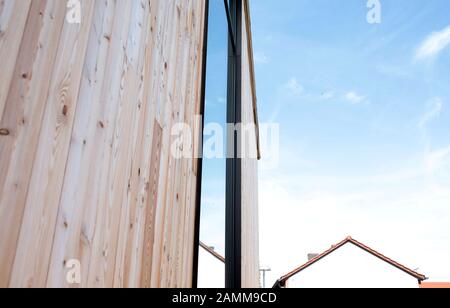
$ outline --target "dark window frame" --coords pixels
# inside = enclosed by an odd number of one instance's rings
[[[241,288],[242,282],[242,251],[241,247],[242,223],[242,194],[241,190],[242,170],[241,157],[240,152],[241,134],[234,129],[236,125],[242,122],[242,36],[242,0],[230,0],[230,26],[233,31],[229,34],[228,81],[227,118],[227,123],[233,126],[227,133],[228,144],[226,168],[226,221],[225,248],[226,252],[225,275],[225,284],[226,288],[233,289]]]
[[[204,24],[205,24],[203,36],[203,43],[202,74],[201,86],[200,109],[199,113],[201,117],[201,130],[199,133],[199,157],[197,160],[197,181],[195,206],[194,237],[192,275],[192,288],[198,288],[198,280],[199,258],[200,236],[201,210],[202,183],[203,165],[203,135],[206,98],[206,83],[208,43],[209,25],[209,0],[205,0]]]
[[[242,122],[242,74],[242,0],[224,0],[224,7],[227,18],[228,28],[228,59],[227,104],[227,123],[232,124],[233,128],[227,132],[226,189],[226,197],[225,264],[225,287],[231,289],[241,288],[242,266],[241,242],[242,226],[241,181],[242,169],[241,160],[239,152],[241,139],[240,134],[233,129],[238,124]],[[198,162],[196,205],[194,240],[193,267],[192,284],[193,288],[198,288],[198,278],[200,235],[200,227],[202,184],[203,155],[199,155]],[[200,113],[202,117],[202,130],[204,126],[204,121],[206,97],[206,80],[209,10],[209,0],[205,0],[205,20],[201,93],[201,102]],[[200,148],[203,149],[203,130],[200,139]]]

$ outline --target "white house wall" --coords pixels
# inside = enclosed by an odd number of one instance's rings
[[[225,288],[225,264],[201,247],[199,250],[199,261],[198,284],[198,288]]]
[[[306,269],[289,279],[287,283],[287,288],[419,288],[418,280],[384,261],[351,244],[346,244],[331,254],[315,263]]]

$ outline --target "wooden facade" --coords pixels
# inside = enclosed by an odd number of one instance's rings
[[[242,238],[241,242],[242,264],[242,287],[247,288],[260,288],[259,273],[260,266],[259,261],[259,237],[258,194],[258,160],[261,155],[259,145],[259,127],[257,109],[254,63],[253,58],[252,37],[250,13],[249,5],[248,1],[243,1],[242,42],[242,123],[246,128],[243,148],[245,151],[242,161],[242,176],[241,187],[242,199]]]
[[[198,169],[196,158],[175,159],[170,153],[175,136],[171,132],[173,124],[183,122],[194,128],[189,145],[194,154],[198,150],[200,126],[197,118],[201,109],[202,60],[205,23],[205,0],[81,0],[81,23],[69,23],[67,19],[67,2],[60,0],[0,0],[0,239],[0,287],[191,287],[192,279]],[[244,161],[245,178],[243,186],[246,209],[244,221],[246,286],[257,286],[257,227],[256,160]],[[250,92],[245,92],[245,112],[247,121],[255,121],[255,95],[251,51],[249,47],[245,86]],[[81,282],[73,285],[66,279],[73,260],[80,260]]]

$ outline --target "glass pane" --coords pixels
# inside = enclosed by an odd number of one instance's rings
[[[223,288],[225,284],[225,263],[219,258],[225,256],[225,215],[226,161],[224,157],[224,149],[227,97],[228,43],[228,27],[223,0],[212,0],[210,3],[206,87],[205,125],[203,171],[201,210],[200,240],[204,245],[199,252],[199,287],[206,287]]]

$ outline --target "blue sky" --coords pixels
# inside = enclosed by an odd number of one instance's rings
[[[270,283],[305,261],[307,253],[320,251],[350,235],[408,266],[416,268],[435,280],[450,280],[450,153],[450,2],[446,0],[382,0],[382,24],[369,24],[366,19],[368,9],[366,0],[252,0],[251,4],[259,115],[261,122],[275,122],[280,124],[280,164],[275,168],[266,168],[264,160],[260,163],[261,263],[274,269],[268,279]],[[222,14],[222,1],[212,0],[212,13],[208,67],[207,120],[224,122],[226,82],[226,22]],[[224,193],[224,161],[205,161],[205,200],[201,235],[219,249],[223,249]]]
[[[210,5],[207,69],[205,124],[212,123],[218,123],[225,128],[226,122],[227,75],[228,39],[227,21],[224,12],[224,6],[223,1],[215,0],[211,0]],[[210,246],[212,246],[223,255],[225,255],[225,191],[226,163],[225,159],[204,159],[203,164],[202,206],[201,229],[201,240]],[[205,139],[212,136],[205,134]]]

